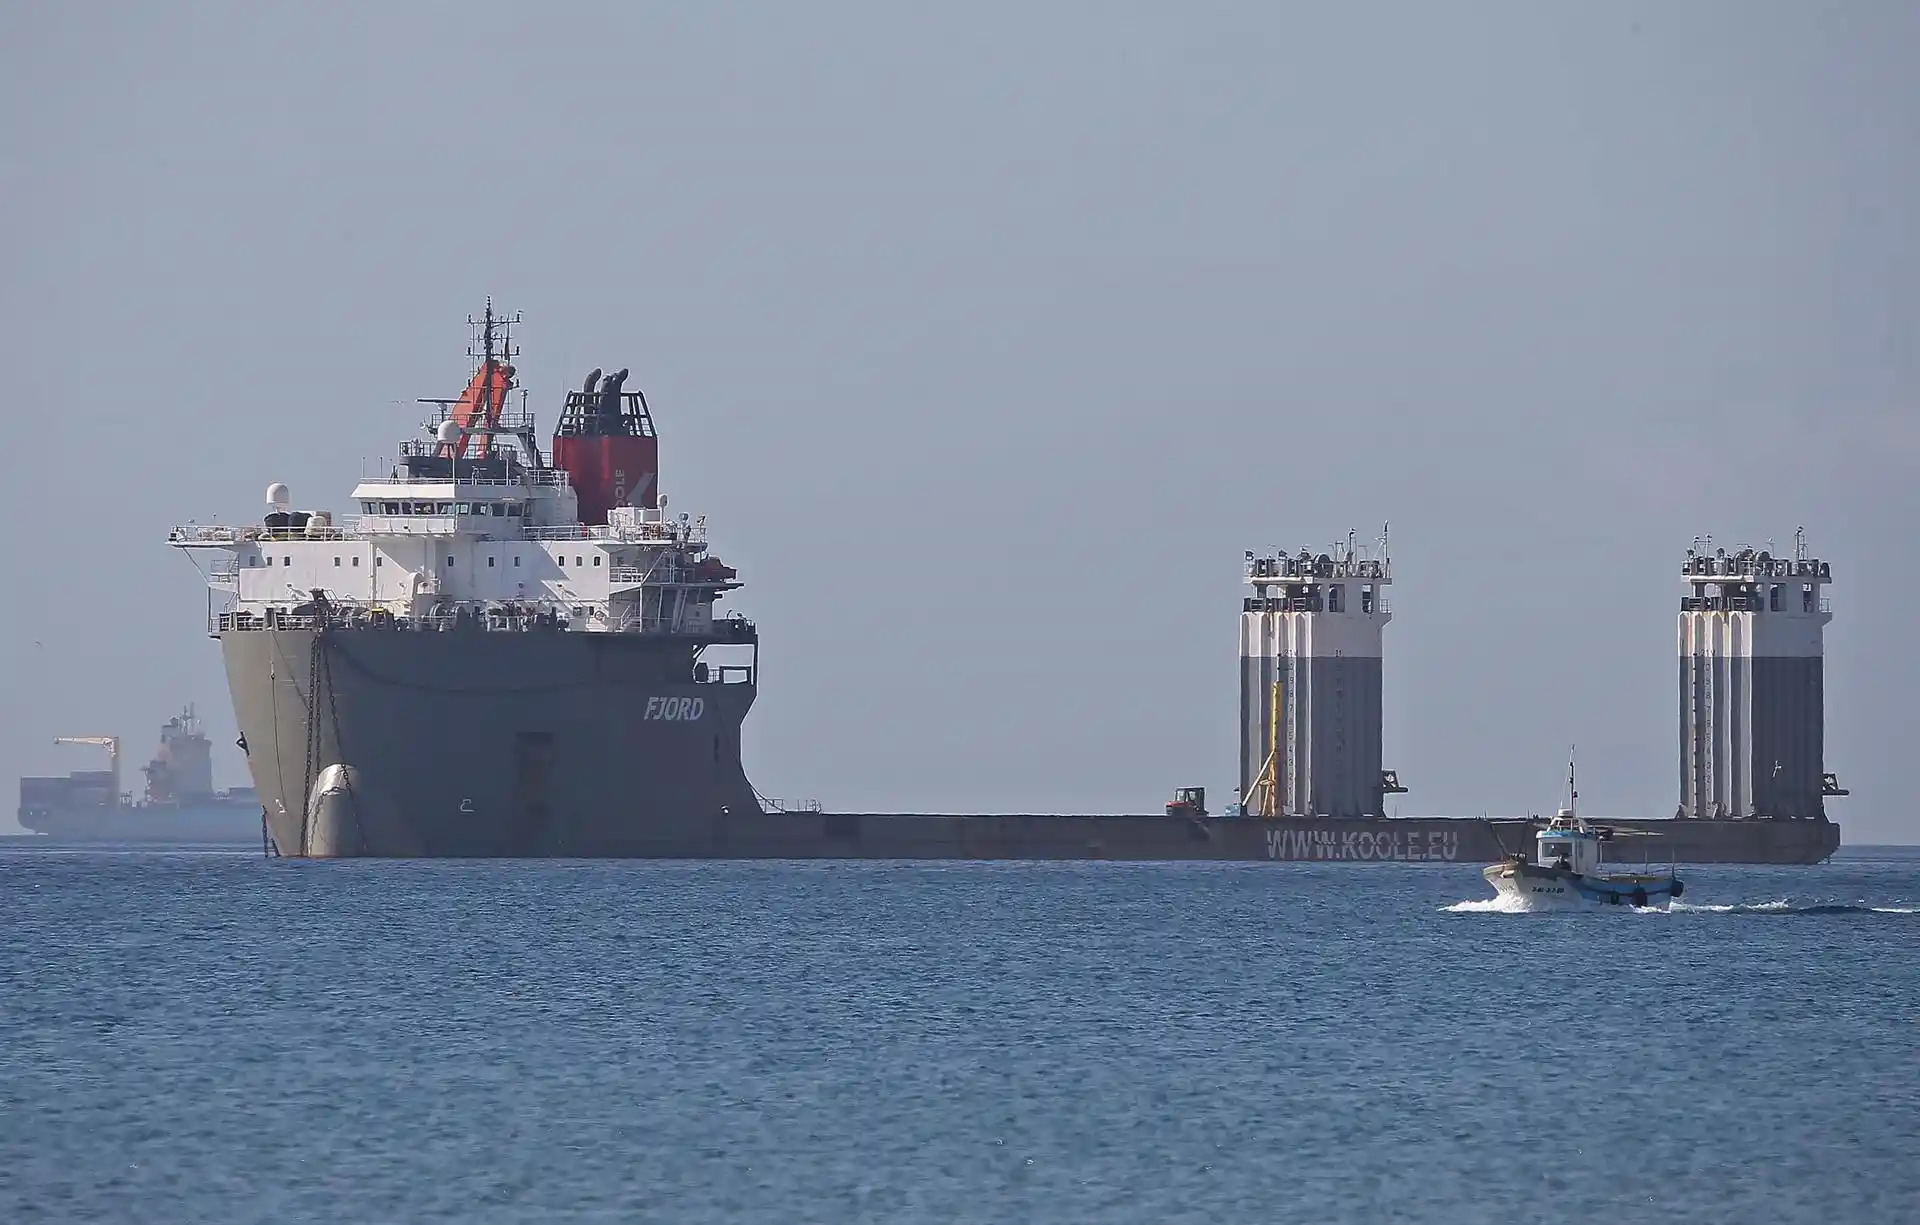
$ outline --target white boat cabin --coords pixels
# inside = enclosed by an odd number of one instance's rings
[[[1568,869],[1583,876],[1597,872],[1601,864],[1601,838],[1599,833],[1574,816],[1571,810],[1562,808],[1549,822],[1547,826],[1536,833],[1536,867]]]

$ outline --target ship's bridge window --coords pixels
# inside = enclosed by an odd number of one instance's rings
[[[385,514],[390,515],[397,515],[401,513],[399,503],[390,501],[382,504]]]
[[[442,502],[435,504],[423,504],[422,513],[436,513],[442,516],[452,514],[454,505],[452,502]]]
[[[1546,844],[1545,852],[1548,857],[1570,857],[1572,852],[1571,843],[1557,842]]]
[[[457,505],[457,514],[464,516],[474,513],[472,504],[468,502],[459,502]]]

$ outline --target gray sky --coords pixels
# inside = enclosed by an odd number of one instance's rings
[[[203,636],[204,587],[163,538],[171,522],[255,516],[269,481],[286,480],[299,503],[343,509],[362,464],[417,428],[416,396],[456,394],[468,372],[464,319],[486,296],[525,315],[521,372],[543,421],[589,367],[632,366],[663,431],[663,486],[677,510],[704,512],[763,632],[763,690],[747,731],[748,774],[765,794],[875,810],[1152,810],[1184,783],[1230,798],[1236,767],[1236,625],[1242,552],[1392,528],[1397,574],[1387,656],[1387,762],[1410,788],[1401,812],[1507,812],[1554,804],[1571,741],[1591,812],[1667,814],[1676,803],[1678,561],[1694,534],[1787,547],[1798,524],[1837,574],[1828,640],[1827,763],[1855,793],[1831,805],[1851,841],[1920,841],[1905,772],[1920,668],[1913,646],[1920,302],[1920,7],[1855,3],[503,5],[13,5],[0,55],[0,339],[8,358],[12,600],[0,644],[0,781],[22,774],[96,767],[54,734],[120,733],[134,785],[166,715],[193,699],[217,731],[223,782],[242,777],[216,645]]]

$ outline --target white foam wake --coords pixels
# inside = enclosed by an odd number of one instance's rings
[[[1880,906],[1861,903],[1813,902],[1797,902],[1790,900],[1776,900],[1764,902],[1737,904],[1692,904],[1674,901],[1671,908],[1676,911],[1712,914],[1801,915],[1867,914],[1908,915],[1920,914],[1920,909],[1912,906]]]
[[[1509,893],[1490,898],[1465,900],[1438,908],[1444,913],[1484,913],[1511,914],[1574,909],[1592,910],[1602,914],[1645,914],[1680,913],[1726,915],[1807,916],[1862,914],[1909,916],[1920,914],[1920,907],[1895,905],[1870,905],[1863,903],[1806,902],[1779,900],[1752,903],[1709,904],[1673,901],[1666,907],[1599,907],[1533,906],[1527,898]]]
[[[1526,898],[1512,894],[1502,894],[1491,898],[1464,900],[1441,908],[1444,912],[1455,913],[1523,913],[1531,910]]]

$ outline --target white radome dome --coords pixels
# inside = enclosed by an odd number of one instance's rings
[[[270,507],[285,507],[290,505],[290,493],[286,484],[277,482],[269,485],[266,492],[266,501]]]
[[[436,431],[436,435],[438,442],[444,445],[452,445],[458,442],[464,431],[458,422],[448,419],[440,423]]]

